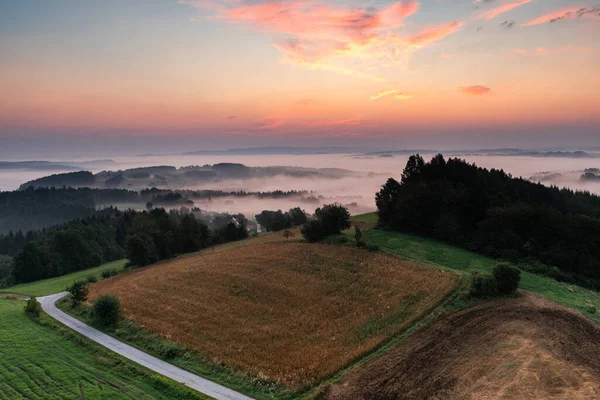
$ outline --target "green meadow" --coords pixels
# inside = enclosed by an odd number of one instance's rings
[[[25,301],[12,299],[0,299],[0,399],[29,399],[116,399],[208,399],[177,383],[157,375],[118,356],[73,333],[54,322],[46,315],[41,316],[39,322],[30,319],[24,312]]]
[[[376,229],[363,229],[363,239],[368,243],[378,245],[381,250],[405,259],[441,268],[449,269],[466,274],[470,274],[475,271],[489,273],[500,261],[437,241],[409,234]],[[521,276],[520,289],[538,294],[563,305],[574,308],[600,323],[600,293],[582,288],[575,285],[558,282],[549,278],[522,271]],[[376,212],[353,217],[352,221],[376,223],[377,219]],[[352,239],[354,233],[353,229],[344,233]],[[589,311],[594,308],[599,311],[593,313]]]
[[[93,276],[100,281],[102,271],[110,269],[115,269],[119,272],[123,270],[127,260],[123,260],[113,261],[94,268],[79,271],[66,275],[61,276],[54,278],[23,284],[16,285],[11,287],[0,290],[0,292],[19,294],[38,297],[58,293],[63,291],[75,281],[81,279],[85,280],[89,276]]]

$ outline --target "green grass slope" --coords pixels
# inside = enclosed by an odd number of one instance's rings
[[[0,299],[0,399],[147,399],[208,399],[176,383],[159,376],[153,375],[148,371],[99,347],[83,338],[69,332],[43,315],[40,324],[32,320],[23,311],[25,302],[18,300]]]
[[[20,294],[39,297],[62,292],[76,280],[85,279],[89,276],[93,275],[100,281],[102,271],[113,268],[122,271],[127,260],[118,260],[93,268],[75,272],[70,274],[58,277],[14,286],[0,290],[0,292]]]
[[[500,261],[430,239],[408,234],[375,229],[363,229],[363,238],[366,242],[378,245],[381,250],[405,259],[452,270],[467,274],[476,271],[488,273]],[[576,309],[600,323],[600,293],[573,285],[563,283],[541,276],[522,271],[520,286],[521,289],[535,293],[559,303]],[[377,222],[377,213],[371,213],[358,216],[352,218],[353,221],[368,222]],[[351,230],[346,232],[347,236],[352,237],[355,233]],[[590,312],[594,307],[599,311],[594,313]]]

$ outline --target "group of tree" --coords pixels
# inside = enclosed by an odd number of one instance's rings
[[[339,204],[328,204],[316,209],[314,217],[301,226],[301,232],[304,238],[309,242],[317,242],[328,236],[339,234],[350,227],[350,214],[347,208]]]
[[[501,170],[480,168],[461,159],[453,158],[446,161],[442,155],[437,155],[428,163],[420,155],[414,155],[409,158],[400,181],[390,178],[376,195],[376,201],[380,226],[394,230],[410,232],[448,242],[488,255],[533,267],[536,272],[551,273],[556,279],[573,282],[589,287],[600,288],[600,197],[589,193],[549,187],[512,176]]]
[[[18,235],[25,235],[29,232],[65,223],[78,218],[84,218],[94,215],[96,210],[116,205],[140,209],[157,207],[174,208],[194,206],[194,200],[211,201],[215,198],[237,197],[254,197],[262,199],[294,198],[303,201],[314,196],[314,193],[305,191],[277,191],[260,192],[205,190],[178,190],[151,188],[139,191],[114,188],[35,187],[30,186],[17,191],[0,192],[0,254],[15,255],[25,243]],[[293,225],[299,225],[306,221],[296,220]],[[294,219],[302,214],[297,213],[292,215]]]
[[[13,259],[8,256],[0,255],[0,288],[9,286],[12,282],[12,271]]]
[[[122,189],[113,189],[67,188],[41,187],[37,188],[29,187],[23,190],[0,192],[0,247],[3,236],[9,235],[11,230],[15,236],[19,231],[26,232],[65,223],[69,221],[94,215],[97,209],[117,204],[143,205],[139,192]],[[0,254],[5,254],[0,250]]]
[[[274,232],[288,229],[292,227],[299,226],[307,222],[308,218],[305,212],[298,207],[291,209],[285,213],[280,210],[274,211],[264,210],[255,216],[257,222],[269,232]]]
[[[104,210],[90,217],[75,220],[71,222],[31,234],[31,240],[27,241],[15,257],[10,268],[10,276],[4,278],[19,283],[28,282],[50,278],[93,267],[125,257],[129,259],[131,265],[142,266],[183,253],[193,252],[212,245],[247,238],[248,232],[243,214],[217,229],[211,230],[204,223],[197,221],[193,214],[172,211],[168,213],[161,208],[140,212],[129,210],[123,212],[113,208]],[[0,268],[0,272],[5,272],[5,268]]]

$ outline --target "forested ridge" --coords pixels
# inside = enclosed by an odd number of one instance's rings
[[[315,193],[304,191],[274,191],[262,192],[240,191],[202,190],[177,190],[150,188],[139,191],[110,188],[104,189],[82,188],[29,187],[23,190],[0,192],[0,242],[3,235],[9,235],[11,231],[16,235],[33,230],[38,230],[67,222],[74,219],[92,216],[98,208],[117,205],[121,208],[145,208],[149,202],[154,206],[171,207],[194,206],[193,200],[210,201],[214,199],[226,197],[256,197],[260,199],[299,198],[309,200]]]
[[[214,244],[242,239],[248,236],[245,217],[239,215],[222,226],[211,230],[205,223],[196,220],[193,214],[174,211],[168,212],[162,208],[139,212],[131,210],[121,212],[115,208],[107,208],[87,217],[38,231],[31,231],[24,235],[20,232],[0,238],[0,244],[8,249],[13,248],[14,258],[9,267],[5,258],[0,272],[0,283],[4,284],[29,282],[63,275],[72,272],[90,268],[125,257],[129,259],[132,265],[142,266],[183,253],[193,252]]]
[[[414,155],[409,158],[400,181],[390,178],[376,195],[376,202],[380,226],[389,229],[410,232],[444,241],[497,258],[506,259],[519,264],[523,269],[593,288],[600,289],[600,197],[589,193],[551,187],[514,177],[501,170],[481,168],[457,158],[446,159],[440,154],[427,163],[420,155]]]

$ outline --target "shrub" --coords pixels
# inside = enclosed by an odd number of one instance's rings
[[[472,277],[470,294],[475,297],[487,297],[495,295],[497,292],[496,281],[493,275],[474,273]]]
[[[42,311],[41,305],[40,304],[35,297],[31,297],[27,302],[26,306],[25,307],[25,312],[32,317],[38,319]]]
[[[324,234],[321,222],[317,220],[311,220],[302,225],[301,229],[301,233],[305,239],[309,242],[317,242],[323,239]]]
[[[92,283],[96,283],[97,281],[97,277],[94,275],[88,275],[86,279],[87,283],[92,284]]]
[[[171,360],[180,356],[183,355],[184,351],[183,348],[175,343],[169,342],[165,342],[167,343],[162,344],[159,350],[161,357],[167,360]]]
[[[595,314],[597,311],[597,307],[593,304],[586,304],[585,310],[589,313],[591,314]]]
[[[120,320],[121,314],[121,307],[120,300],[116,296],[112,295],[101,295],[95,302],[93,308],[93,312],[95,321],[99,324],[103,326],[114,326]]]
[[[105,279],[109,278],[118,274],[118,270],[115,268],[110,268],[112,269],[108,269],[101,272],[101,275],[102,279]]]
[[[339,243],[342,244],[346,244],[350,242],[350,240],[347,236],[341,235],[343,236],[339,236]]]
[[[74,305],[78,305],[87,300],[88,292],[88,282],[81,280],[76,280],[71,286],[66,289],[71,294]]]
[[[498,292],[502,294],[510,294],[515,293],[518,288],[520,279],[521,271],[517,268],[505,263],[496,265],[493,269],[492,274],[496,282],[496,287]]]
[[[366,243],[365,246],[366,249],[371,252],[376,252],[380,250],[380,247],[377,245],[376,244]]]

